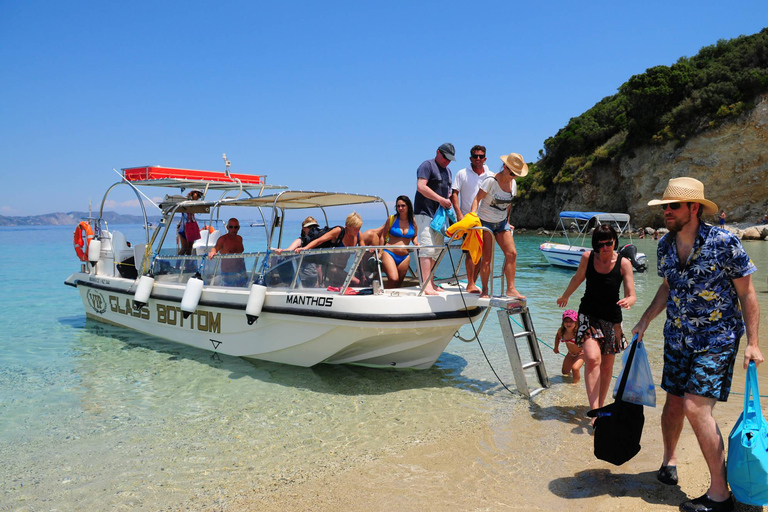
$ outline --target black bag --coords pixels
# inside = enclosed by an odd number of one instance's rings
[[[587,416],[596,418],[594,425],[594,453],[597,458],[619,466],[631,459],[641,450],[640,441],[644,424],[644,417],[643,406],[623,401],[622,399],[631,364],[633,360],[637,344],[637,340],[633,339],[623,376],[617,394],[617,398],[615,402],[601,408],[588,411]]]

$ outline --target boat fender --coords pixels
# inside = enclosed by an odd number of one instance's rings
[[[637,248],[632,244],[626,244],[619,250],[619,254],[628,259],[632,265],[635,270],[642,273],[647,269],[647,265],[640,263],[637,259]]]
[[[96,265],[100,258],[101,250],[101,241],[98,239],[94,239],[89,242],[88,248],[88,259],[90,263],[94,266]]]
[[[147,303],[154,285],[154,278],[148,275],[142,275],[139,279],[138,285],[135,293],[133,306],[136,311],[141,310]]]
[[[181,303],[182,314],[185,319],[196,310],[201,296],[204,283],[202,279],[196,273],[195,277],[189,279],[185,288]]]
[[[257,321],[262,310],[265,299],[267,287],[260,284],[252,284],[245,311],[248,323],[250,325]]]
[[[82,262],[88,261],[88,255],[87,253],[89,244],[93,238],[93,231],[90,225],[87,221],[82,221],[77,226],[74,232],[74,247],[77,255]]]

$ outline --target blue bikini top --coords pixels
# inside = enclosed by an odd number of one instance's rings
[[[407,232],[403,233],[399,225],[399,219],[395,219],[392,224],[389,231],[390,236],[409,239],[415,237],[416,233],[415,226],[411,223],[409,223],[409,227]]]

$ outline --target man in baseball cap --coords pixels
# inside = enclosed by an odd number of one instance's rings
[[[430,225],[439,207],[449,209],[453,206],[450,200],[451,191],[452,175],[448,167],[449,163],[456,160],[454,146],[450,143],[443,143],[437,149],[435,158],[424,161],[417,170],[417,189],[414,200],[414,219],[417,225],[419,245],[424,246],[443,246],[444,240],[442,233],[432,229]],[[430,274],[435,259],[440,252],[436,249],[427,248],[422,251],[419,259],[422,275],[426,277]],[[425,288],[425,295],[435,295],[439,292],[432,281]]]

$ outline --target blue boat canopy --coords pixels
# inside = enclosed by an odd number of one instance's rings
[[[572,211],[562,211],[559,215],[560,219],[574,219],[584,221],[588,221],[593,218],[597,218],[601,222],[611,221],[620,222],[629,222],[630,218],[629,214],[621,213],[588,212]]]
[[[563,211],[558,215],[562,219],[575,219],[587,221],[593,217],[602,213],[603,212],[591,212],[569,211]]]

